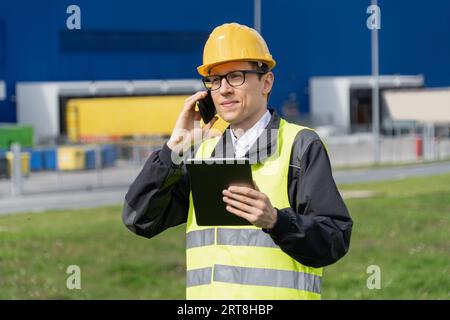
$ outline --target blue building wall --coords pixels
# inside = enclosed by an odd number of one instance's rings
[[[52,0],[30,1],[19,0],[15,1],[0,1],[0,80],[7,80],[7,101],[0,101],[0,122],[16,122],[16,112],[14,98],[16,81],[120,80],[133,79],[165,79],[198,77],[195,67],[201,64],[203,45],[213,27],[231,21],[253,26],[253,0],[202,1],[75,0]],[[293,93],[297,96],[301,111],[308,112],[308,79],[313,76],[336,75],[361,75],[370,73],[370,32],[366,27],[368,0],[355,0],[337,1],[333,0],[313,1],[262,0],[262,32],[277,63],[274,69],[276,80],[270,104],[280,110],[283,103]],[[427,86],[450,86],[450,0],[380,0],[382,28],[380,32],[380,73],[385,74],[424,74]],[[81,30],[68,31],[66,27],[66,9],[71,3],[81,7]]]

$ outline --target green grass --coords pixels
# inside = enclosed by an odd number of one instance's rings
[[[324,270],[323,291],[323,298],[330,299],[450,299],[450,244],[448,235],[450,228],[450,174],[445,175],[415,178],[373,183],[347,185],[341,186],[339,190],[368,190],[375,191],[379,194],[374,198],[347,200],[346,202],[354,222],[350,251],[342,260]],[[368,265],[378,265],[381,270],[381,289],[369,290],[365,284],[369,276],[366,272]]]
[[[431,160],[422,160],[402,161],[390,163],[371,164],[353,165],[337,165],[333,166],[333,171],[351,171],[355,170],[374,169],[382,169],[404,167],[418,166],[422,165],[437,164],[442,164],[449,163],[450,159],[446,158],[447,159]]]
[[[150,240],[135,236],[122,225],[120,205],[102,208],[56,211],[14,215],[0,217],[0,299],[185,299],[185,245],[184,226],[173,228]],[[340,190],[372,190],[378,192],[374,198],[346,200],[347,205],[354,220],[354,229],[349,253],[337,263],[324,269],[322,289],[324,299],[450,299],[450,246],[448,233],[450,229],[450,175],[414,178],[394,181],[341,186]],[[381,269],[381,290],[369,290],[366,286],[367,275],[366,270],[369,265],[378,265]],[[68,265],[78,265],[81,269],[81,290],[68,290],[66,285]]]
[[[104,207],[104,208],[67,211],[54,211],[43,213],[13,215],[0,218],[0,299],[183,299],[185,294],[185,243],[183,226],[171,229],[151,240],[136,236],[126,229],[121,222],[121,206]],[[81,270],[81,290],[67,290],[66,281],[69,276],[66,272],[68,265],[78,265]]]

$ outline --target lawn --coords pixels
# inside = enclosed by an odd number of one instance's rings
[[[184,299],[185,285],[184,226],[173,228],[150,240],[135,236],[121,224],[121,205],[101,208],[27,213],[0,217],[0,299]],[[349,253],[337,263],[325,268],[322,285],[323,299],[450,299],[450,244],[448,235],[450,228],[450,175],[413,178],[393,181],[339,186],[341,190],[365,190],[378,192],[375,197],[363,199],[349,199],[345,201],[354,220],[354,229]],[[71,265],[78,265],[81,271],[81,289],[68,290],[66,286],[67,268]],[[366,282],[368,277],[367,268],[372,265],[380,266],[381,274],[381,289],[367,289]]]
[[[126,229],[121,222],[121,206],[102,207],[104,208],[55,211],[41,213],[13,215],[0,218],[0,299],[183,299],[185,292],[185,263],[183,226],[175,228],[150,240],[136,236]],[[81,289],[68,290],[66,286],[67,279],[70,275],[65,272],[70,265],[78,265],[81,272]]]

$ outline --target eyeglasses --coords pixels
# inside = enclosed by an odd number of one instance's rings
[[[268,72],[254,70],[239,70],[233,71],[228,73],[224,75],[217,75],[205,77],[202,80],[205,87],[208,90],[214,91],[219,89],[221,87],[222,79],[225,78],[228,84],[233,87],[237,87],[241,85],[245,82],[245,75],[249,73],[252,74],[264,74]]]

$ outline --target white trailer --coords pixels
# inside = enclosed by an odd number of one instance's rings
[[[128,81],[91,81],[69,82],[18,82],[16,85],[17,107],[17,122],[21,124],[27,124],[33,126],[35,137],[35,143],[47,142],[54,141],[61,133],[62,109],[61,102],[65,99],[77,97],[118,96],[177,94],[188,94],[204,89],[200,80],[192,79],[181,79],[179,80],[150,80]]]
[[[309,81],[310,105],[310,113],[312,126],[316,127],[325,126],[330,126],[334,127],[336,133],[347,134],[357,132],[368,132],[371,130],[372,118],[372,76],[339,76],[337,77],[312,77]],[[379,76],[380,96],[386,89],[415,88],[419,88],[424,86],[424,79],[422,75],[412,76],[399,76],[395,75],[389,76]],[[386,114],[382,106],[380,124]]]

